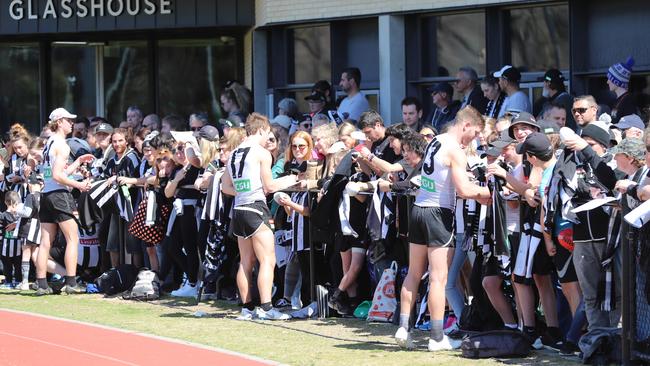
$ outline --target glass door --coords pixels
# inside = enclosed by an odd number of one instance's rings
[[[72,113],[82,116],[93,116],[101,114],[103,108],[98,108],[98,87],[100,83],[98,57],[101,51],[100,46],[90,46],[84,43],[75,44],[59,42],[55,42],[52,46],[51,56],[52,60],[51,89],[51,108],[64,107]]]

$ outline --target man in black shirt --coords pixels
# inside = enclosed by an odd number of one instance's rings
[[[363,113],[360,117],[359,122],[359,127],[365,135],[367,140],[372,143],[371,149],[362,149],[360,152],[363,159],[361,163],[367,167],[371,168],[376,175],[381,175],[384,171],[372,161],[377,157],[391,164],[400,159],[390,146],[390,141],[386,136],[386,128],[383,120],[379,113],[371,110]]]
[[[635,60],[630,56],[625,63],[618,63],[609,67],[607,75],[607,83],[609,90],[615,93],[617,98],[611,112],[612,123],[617,123],[621,117],[637,113],[637,107],[633,97],[629,92],[629,81],[631,77],[632,69]]]

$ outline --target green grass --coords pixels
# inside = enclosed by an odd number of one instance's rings
[[[12,309],[111,326],[117,328],[183,340],[243,353],[290,365],[373,365],[451,365],[455,366],[484,365],[578,365],[577,359],[568,360],[548,351],[533,353],[526,359],[489,360],[473,360],[461,358],[458,350],[433,354],[425,352],[427,332],[416,332],[416,341],[419,345],[419,351],[400,351],[391,339],[395,329],[392,325],[370,323],[354,319],[303,320],[284,322],[244,322],[234,320],[238,310],[232,304],[207,302],[195,307],[192,302],[167,298],[149,304],[93,295],[36,297],[30,294],[1,291],[0,296],[0,308]],[[206,316],[198,318],[193,315],[198,310],[205,312]]]

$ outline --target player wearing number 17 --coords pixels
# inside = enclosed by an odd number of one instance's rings
[[[272,180],[272,156],[265,148],[271,128],[268,118],[258,113],[252,113],[248,118],[245,125],[247,137],[232,153],[227,163],[227,172],[222,179],[222,191],[226,194],[235,196],[233,212],[233,232],[237,239],[241,258],[237,276],[237,283],[243,306],[240,319],[249,320],[254,316],[261,319],[284,320],[290,317],[271,307],[272,288],[275,263],[274,235],[269,226],[270,213],[266,201],[266,195],[298,184],[297,176],[291,175]],[[255,309],[250,291],[250,283],[253,277],[253,268],[259,260],[259,267],[257,283],[261,302],[260,308]]]
[[[457,195],[466,198],[487,201],[490,197],[489,189],[471,183],[466,173],[467,162],[464,148],[470,144],[484,128],[484,120],[478,111],[471,106],[467,106],[458,112],[454,123],[447,132],[436,137],[429,143],[424,155],[421,176],[422,182],[411,211],[409,227],[409,270],[401,291],[400,317],[399,328],[395,335],[396,341],[401,347],[412,348],[409,317],[414,304],[413,300],[423,274],[429,265],[429,287],[428,304],[431,317],[431,336],[428,347],[429,351],[435,351],[459,347],[443,333],[443,324],[445,304],[445,285],[447,280],[448,262],[448,255],[453,255],[454,235],[454,207]]]

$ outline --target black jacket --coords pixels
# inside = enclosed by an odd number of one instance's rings
[[[461,109],[466,105],[470,105],[476,109],[481,113],[486,110],[486,107],[488,103],[488,99],[484,97],[484,95],[479,85],[476,85],[469,95],[466,101],[461,100]]]

